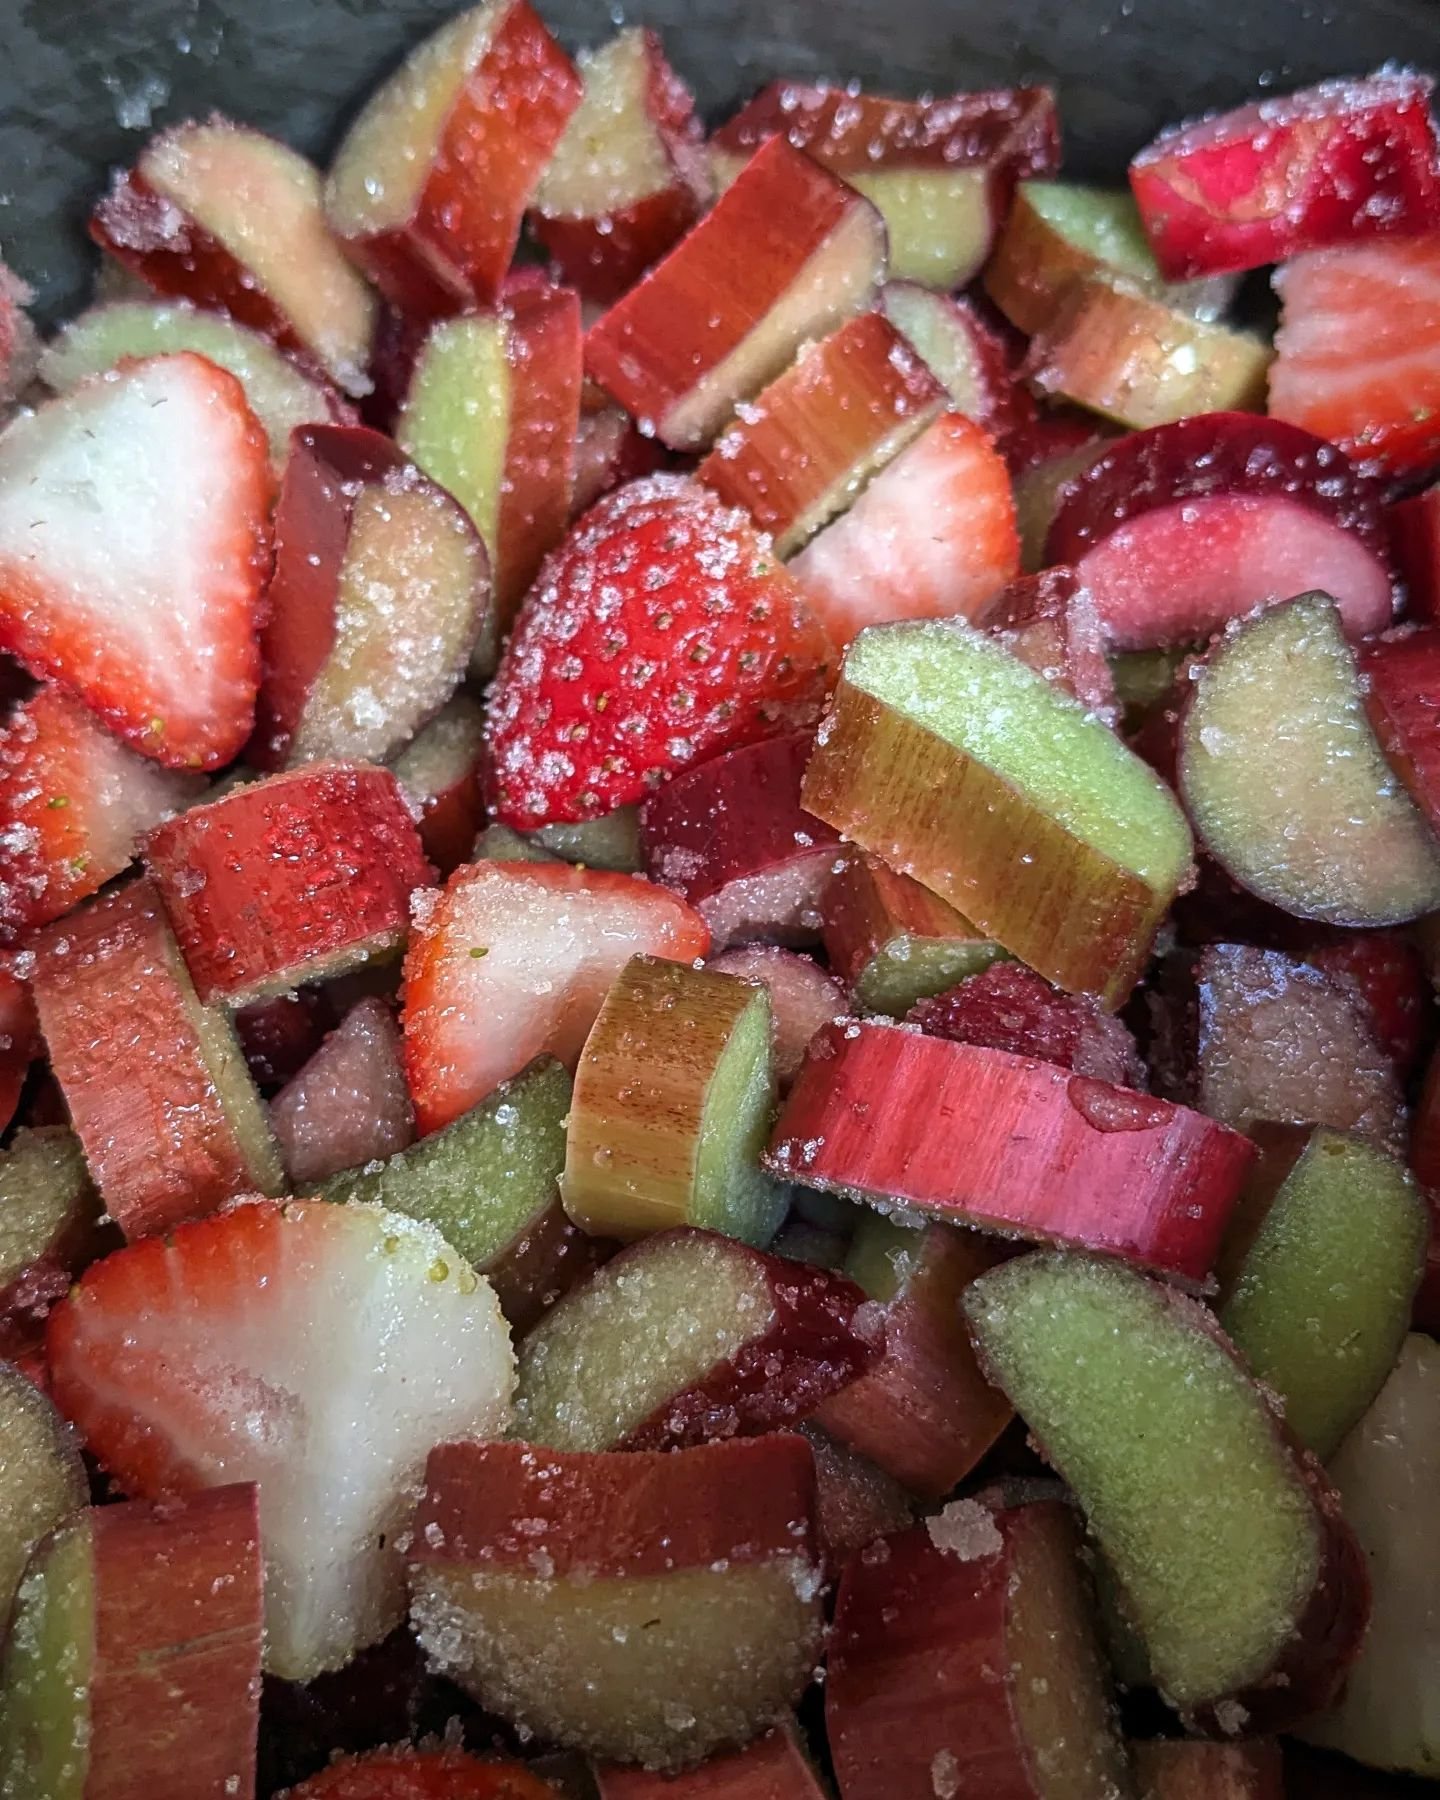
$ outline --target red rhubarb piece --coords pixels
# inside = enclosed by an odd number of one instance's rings
[[[91,234],[99,245],[157,293],[227,313],[239,323],[270,337],[283,350],[302,352],[352,395],[368,390],[367,366],[375,321],[375,298],[328,230],[321,202],[321,178],[314,167],[293,148],[256,131],[217,117],[172,127],[149,140],[133,169],[119,173],[91,217]]]
[[[359,1002],[270,1104],[270,1119],[289,1181],[298,1190],[341,1171],[384,1159],[407,1148],[414,1138],[413,1114],[401,1062],[401,1040],[391,1007],[375,997]]]
[[[461,506],[406,459],[391,440],[363,426],[305,426],[294,432],[276,515],[275,567],[268,592],[269,615],[262,639],[263,677],[249,759],[266,770],[331,758],[387,759],[442,707],[464,673],[490,601],[489,567],[484,547]]]
[[[1020,353],[1001,320],[971,299],[939,293],[913,282],[890,281],[881,292],[881,309],[945,386],[953,408],[971,418],[1000,440],[1035,421],[1036,405],[1016,374]]]
[[[14,1117],[31,1063],[37,1051],[37,1020],[28,984],[6,963],[0,961],[0,1131],[4,1130]]]
[[[1286,1791],[1280,1743],[1269,1739],[1237,1744],[1174,1739],[1135,1743],[1130,1749],[1143,1800],[1285,1800]]]
[[[800,807],[800,784],[813,740],[802,732],[729,751],[680,773],[645,804],[641,818],[641,846],[646,874],[681,895],[707,921],[715,948],[762,938],[785,943],[813,943],[821,925],[819,901],[834,871],[839,834]]]
[[[1271,415],[1330,439],[1360,464],[1398,475],[1425,469],[1440,457],[1440,313],[1434,296],[1440,280],[1440,232],[1423,237],[1354,246],[1311,254],[1286,265],[1274,278],[1283,306],[1268,390]]]
[[[204,779],[164,769],[114,739],[75,697],[49,682],[11,711],[0,732],[0,938],[7,940],[63,914],[127,867],[135,856],[138,837],[198,797]]]
[[[643,435],[628,414],[618,407],[610,404],[582,416],[578,428],[575,452],[576,460],[573,517],[581,516],[604,494],[631,481],[641,479],[666,467],[669,460],[662,444]]]
[[[300,1071],[322,1044],[329,1029],[338,1022],[329,996],[320,989],[303,989],[297,992],[269,996],[237,1010],[233,1020],[240,1045],[253,1078],[262,1089],[281,1087]]]
[[[915,1502],[902,1486],[876,1464],[832,1438],[813,1421],[800,1426],[800,1432],[811,1445],[816,1471],[816,1527],[828,1568],[834,1568],[879,1537],[904,1529],[915,1517]]]
[[[1147,1077],[1133,1035],[1120,1020],[1104,1012],[1090,997],[1065,994],[1020,963],[1006,961],[974,975],[947,992],[919,1001],[907,1018],[931,1035],[1052,1063],[1079,1075],[1129,1089],[1143,1089]]]
[[[1390,507],[1388,515],[1394,556],[1406,588],[1408,617],[1427,623],[1440,623],[1440,483]]]
[[[580,77],[527,0],[490,0],[452,19],[417,47],[391,78],[376,90],[341,144],[327,182],[326,209],[331,227],[372,280],[402,313],[439,317],[496,300],[513,255],[526,205],[581,96]]]
[[[46,927],[37,940],[32,986],[41,1029],[70,1114],[109,1214],[131,1240],[166,1230],[246,1192],[278,1192],[284,1178],[260,1101],[227,1020],[200,1003],[154,887],[141,879]]]
[[[764,985],[769,995],[774,1029],[773,1061],[777,1082],[786,1087],[799,1069],[810,1040],[821,1026],[847,1010],[845,992],[836,980],[809,957],[772,945],[750,944],[733,948],[709,960],[708,968]]]
[[[656,476],[606,497],[578,524],[553,556],[523,606],[490,696],[489,733],[498,816],[517,830],[594,817],[640,800],[668,776],[709,755],[814,722],[832,653],[797,587],[744,516],[686,477]]]
[[[1193,643],[1264,602],[1318,589],[1334,597],[1349,635],[1356,638],[1385,627],[1394,607],[1383,520],[1373,485],[1352,472],[1338,449],[1294,424],[1237,413],[1215,413],[1123,437],[1065,488],[1046,543],[1046,562],[1071,564],[1093,598],[1111,644],[1132,649]]]
[[[702,918],[674,894],[629,876],[562,865],[483,862],[459,869],[442,892],[421,907],[405,967],[404,1002],[405,1062],[421,1135],[441,1128],[543,1052],[574,1064],[613,980],[633,955],[641,952],[685,962],[706,954],[710,935]]]
[[[589,331],[586,341],[586,369],[647,431],[674,449],[699,449],[710,441],[738,403],[747,400],[787,365],[798,348],[868,304],[885,272],[885,232],[879,213],[854,190],[777,137],[750,162],[708,215]]]
[[[687,1771],[679,1785],[672,1777],[640,1768],[606,1765],[593,1770],[598,1800],[676,1800],[680,1794],[687,1800],[824,1800],[824,1789],[793,1725],[780,1725],[742,1750],[722,1753]]]
[[[288,1792],[283,1800],[554,1800],[558,1790],[519,1763],[482,1761],[456,1749],[417,1751],[408,1747],[378,1751],[366,1756],[342,1759]]]
[[[1104,639],[1094,602],[1073,569],[1058,567],[1019,577],[998,593],[977,621],[996,635],[1012,654],[1074,696],[1089,709],[1111,719],[1115,713],[1114,681],[1104,653]]]
[[[1166,131],[1131,161],[1130,181],[1150,243],[1163,273],[1172,281],[1247,270],[1327,247],[1387,235],[1413,236],[1440,227],[1440,148],[1429,104],[1432,81],[1413,72],[1388,70],[1360,79],[1330,81],[1296,93],[1254,102],[1233,111]]]
[[[410,896],[433,881],[413,821],[392,773],[363,764],[316,764],[235,789],[219,801],[194,809],[151,833],[144,854],[202,999],[235,1005],[312,980],[326,979],[399,949],[408,931]]]
[[[262,576],[267,562],[268,448],[234,376],[189,353],[132,364],[84,383],[7,428],[0,451],[0,644],[36,675],[56,677],[139,751],[173,768],[214,768],[237,756],[249,734],[260,667],[257,641]]]
[[[1431,992],[1423,961],[1413,942],[1397,933],[1381,931],[1339,933],[1334,939],[1304,951],[1304,959],[1330,977],[1350,986],[1364,1003],[1377,1039],[1403,1080],[1416,1068],[1429,1034]]]
[[[1431,626],[1375,640],[1358,648],[1357,663],[1365,690],[1365,707],[1372,727],[1391,766],[1433,828],[1440,830],[1440,627]]]
[[[1254,1151],[1238,1133],[1192,1110],[1007,1052],[951,1042],[892,1025],[851,1021],[827,1026],[816,1039],[775,1127],[765,1162],[772,1172],[807,1185],[906,1204],[935,1218],[1118,1256],[1196,1284],[1205,1282]]]
[[[486,821],[481,779],[484,765],[484,709],[477,700],[463,693],[456,695],[415,737],[392,765],[397,780],[419,816],[419,833],[425,855],[443,878],[471,857],[476,837]]]
[[[1013,495],[1007,468],[982,427],[957,412],[947,412],[932,423],[872,481],[847,513],[820,532],[789,566],[827,633],[841,647],[866,626],[910,618],[959,615],[971,619],[1019,572],[1019,552]]]

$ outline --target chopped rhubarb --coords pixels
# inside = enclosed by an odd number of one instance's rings
[[[963,1301],[986,1367],[1016,1406],[1049,1460],[1072,1488],[1120,1585],[1127,1612],[1140,1631],[1158,1687],[1183,1715],[1222,1737],[1279,1727],[1303,1718],[1336,1695],[1364,1634],[1369,1596],[1363,1558],[1317,1461],[1291,1448],[1262,1390],[1252,1382],[1208,1312],[1200,1304],[1112,1262],[1042,1252],[1009,1262],[972,1283]]]
[[[88,1483],[76,1436],[49,1399],[12,1365],[0,1362],[0,1439],[6,1448],[0,1459],[0,1616],[8,1621],[17,1589],[35,1545],[88,1502]]]
[[[0,262],[0,405],[8,406],[18,400],[33,380],[37,364],[39,345],[34,325],[25,309],[34,298],[32,289],[4,264]]]
[[[512,259],[526,206],[581,97],[580,77],[526,0],[488,0],[451,19],[416,48],[391,78],[376,90],[344,138],[328,177],[325,200],[328,219],[350,254],[400,312],[434,317],[459,312],[471,303],[493,304]]]
[[[0,952],[0,1131],[8,1127],[19,1106],[31,1064],[38,1050],[38,1031],[33,1002],[28,986],[16,973],[11,962]]]
[[[1190,874],[1190,834],[1172,794],[1098,719],[978,631],[951,620],[900,624],[863,633],[846,655],[840,684],[806,775],[802,796],[807,808],[898,870],[914,876],[1059,987],[1094,994],[1111,1008],[1123,1001],[1139,976],[1161,917]]]
[[[145,856],[202,999],[235,1005],[312,980],[327,979],[399,950],[408,931],[411,894],[430,885],[432,876],[398,783],[390,772],[361,763],[314,764],[236,788],[222,799],[193,809],[150,834]]]
[[[403,1024],[407,1073],[422,1135],[448,1124],[539,1055],[549,1053],[574,1066],[614,978],[636,952],[688,961],[706,953],[709,931],[697,913],[665,890],[624,875],[549,864],[482,862],[459,869],[440,894],[421,908],[405,967]]]
[[[564,861],[597,869],[637,875],[642,869],[640,810],[633,806],[623,806],[609,813],[574,823],[558,822],[543,826],[536,831],[534,841],[539,847]]]
[[[943,900],[908,876],[898,873],[877,858],[851,850],[845,855],[822,900],[824,946],[832,968],[848,989],[855,1009],[900,1018],[921,998],[940,993],[987,967],[1005,953]]]
[[[47,927],[37,940],[32,989],[53,1070],[108,1213],[131,1240],[167,1230],[242,1193],[279,1191],[284,1175],[263,1108],[226,1015],[200,1003],[156,891],[142,879]]]
[[[1329,81],[1300,92],[1263,100],[1164,132],[1132,160],[1129,177],[1151,246],[1164,272],[1173,279],[1242,271],[1333,245],[1388,235],[1412,236],[1440,227],[1440,147],[1430,110],[1431,81],[1411,72],[1388,69],[1362,79]]]
[[[411,1550],[412,1618],[432,1663],[508,1722],[599,1757],[663,1768],[687,1764],[724,1745],[744,1742],[787,1714],[813,1671],[822,1637],[821,1580],[814,1540],[814,1474],[810,1450],[801,1437],[775,1434],[664,1453],[560,1453],[517,1443],[443,1444],[431,1454]]]
[[[1424,818],[1394,775],[1366,716],[1364,688],[1338,605],[1321,592],[1269,609],[1220,640],[1199,670],[1182,725],[1178,780],[1198,836],[1215,860],[1248,891],[1301,917],[1344,926],[1401,923],[1440,907],[1440,849]]]
[[[554,1800],[558,1790],[518,1762],[481,1760],[454,1748],[416,1750],[407,1744],[395,1750],[381,1750],[365,1756],[339,1759],[326,1769],[288,1792],[285,1800]]]
[[[1058,567],[1019,577],[998,593],[976,620],[1014,656],[1070,694],[1109,723],[1116,716],[1114,683],[1104,653],[1103,635],[1093,600],[1072,569]]]
[[[261,1089],[275,1090],[289,1081],[320,1047],[329,1029],[339,1022],[331,997],[318,987],[270,997],[239,1009],[233,1016],[234,1027],[250,1072]]]
[[[475,838],[483,823],[482,770],[484,758],[484,713],[479,701],[462,692],[453,697],[416,735],[392,763],[392,769],[411,806],[419,812],[418,829],[425,856],[444,879],[459,866],[471,860]]]
[[[811,1446],[816,1472],[816,1528],[828,1568],[834,1569],[876,1539],[907,1527],[915,1518],[916,1504],[911,1495],[879,1466],[840,1443],[811,1420],[799,1428]]]
[[[721,1753],[685,1772],[683,1790],[686,1800],[825,1800],[825,1791],[793,1723],[776,1727],[741,1750]],[[606,1765],[593,1769],[598,1800],[674,1800],[677,1791],[673,1777],[641,1768]]]
[[[942,383],[953,409],[966,415],[998,438],[1034,418],[1035,404],[1017,378],[1012,347],[974,301],[943,294],[911,282],[890,281],[879,297],[884,313]]]
[[[1113,433],[1098,417],[1069,409],[1041,415],[1035,425],[1019,432],[1005,443],[1005,457],[1012,473],[1017,530],[1019,535],[1022,571],[1037,574],[1057,565],[1047,550],[1048,534],[1069,486],[1103,455]]]
[[[710,970],[764,986],[768,993],[773,1027],[772,1055],[777,1084],[783,1091],[791,1083],[818,1028],[847,1010],[845,993],[834,978],[809,957],[772,945],[741,945],[708,960]]]
[[[1440,627],[1428,627],[1375,640],[1357,650],[1357,661],[1370,723],[1390,764],[1433,829],[1440,832]]]
[[[723,427],[736,405],[749,399],[784,369],[802,343],[819,336],[868,304],[886,273],[885,229],[879,213],[852,188],[776,137],[751,160],[715,206],[665,258],[589,330],[586,341],[586,369],[647,431],[674,449],[702,449]]]
[[[291,1188],[309,1186],[337,1173],[394,1155],[408,1147],[413,1137],[413,1114],[401,1064],[401,1039],[391,1006],[374,997],[359,1002],[304,1066],[270,1103],[269,1116]]]
[[[1230,1744],[1182,1739],[1135,1743],[1130,1747],[1141,1800],[1286,1800],[1280,1744],[1269,1740]]]
[[[667,61],[656,32],[632,27],[578,60],[585,93],[543,175],[533,201],[533,231],[560,271],[587,299],[607,304],[619,299],[691,226],[710,199],[710,180],[703,149],[703,128],[695,113],[693,95]]]
[[[676,1225],[693,1224],[762,1247],[771,1240],[785,1212],[784,1195],[758,1166],[775,1101],[768,993],[749,982],[641,954],[626,963],[606,996],[580,1055],[569,1122],[562,1191],[566,1212],[585,1231],[626,1241]]]
[[[1333,595],[1350,635],[1358,638],[1388,625],[1394,605],[1382,516],[1373,485],[1352,471],[1339,451],[1298,426],[1238,413],[1216,413],[1121,438],[1065,487],[1046,544],[1047,562],[1071,564],[1095,600],[1108,639],[1122,649],[1193,643],[1255,607],[1313,589]]]
[[[826,1680],[826,1725],[842,1800],[895,1800],[895,1795],[947,1795],[952,1800],[1012,1800],[1043,1795],[1103,1796],[1129,1792],[1126,1757],[1093,1620],[1078,1531],[1064,1503],[1053,1500],[1004,1509],[971,1498],[954,1502],[937,1515],[850,1558],[841,1581]]]
[[[107,1244],[99,1225],[99,1205],[77,1137],[62,1125],[18,1130],[0,1157],[0,1354],[9,1355],[33,1337],[51,1304],[62,1296],[82,1267]],[[0,1579],[0,1615],[4,1612],[4,1582]]]
[[[1392,505],[1388,514],[1393,552],[1406,588],[1408,617],[1429,624],[1440,623],[1440,482]]]
[[[801,347],[797,360],[743,409],[743,413],[718,438],[696,474],[728,504],[746,508],[761,530],[773,536],[776,555],[788,559],[853,500],[939,412],[946,392],[921,357],[881,312],[866,312],[848,321],[820,342]]]
[[[821,925],[820,901],[835,869],[839,840],[836,832],[800,807],[801,779],[813,745],[809,734],[797,734],[731,750],[682,772],[644,805],[640,820],[643,865],[649,877],[681,895],[707,921],[715,948],[762,939],[801,944],[814,942]]]
[[[1261,1156],[1231,1226],[1222,1266],[1220,1322],[1258,1380],[1280,1397],[1288,1429],[1322,1460],[1328,1460],[1382,1388],[1405,1337],[1429,1239],[1429,1213],[1402,1164],[1365,1144],[1333,1131],[1273,1128],[1259,1135]]]
[[[854,1283],[822,1269],[803,1267],[706,1231],[684,1229],[656,1234],[625,1250],[558,1302],[527,1336],[520,1348],[513,1436],[560,1450],[659,1450],[789,1428],[864,1373],[879,1347],[862,1311],[865,1295]]]
[[[910,1208],[940,1220],[1115,1255],[1197,1285],[1205,1283],[1254,1153],[1247,1139],[1194,1111],[1004,1051],[952,1042],[888,1024],[839,1022],[819,1034],[775,1126],[765,1164],[781,1178]]]
[[[571,517],[578,518],[604,494],[632,480],[641,479],[668,466],[668,455],[658,441],[644,436],[629,415],[619,407],[607,404],[603,409],[580,417],[575,448],[575,484]]]
[[[812,540],[791,563],[790,570],[832,641],[843,647],[865,626],[903,619],[956,615],[973,619],[1017,573],[1019,552],[1012,490],[1006,466],[981,427],[958,412],[946,412],[936,419],[873,480],[850,509]]]
[[[1408,937],[1398,932],[1357,931],[1338,934],[1302,951],[1307,962],[1353,990],[1363,1002],[1382,1050],[1389,1056],[1402,1080],[1413,1074],[1427,1046],[1431,993],[1422,956]]]

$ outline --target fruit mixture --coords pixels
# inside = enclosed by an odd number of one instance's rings
[[[778,80],[707,137],[654,32],[630,28],[573,62],[526,0],[488,0],[440,28],[368,99],[325,176],[289,147],[221,117],[159,131],[92,212],[104,269],[94,305],[42,344],[17,275],[0,288],[0,1776],[0,1800],[1223,1800],[1403,1794],[1440,1767],[1440,150],[1425,76],[1389,68],[1175,127],[1134,157],[1128,193],[1063,181],[1056,97],[1043,86],[911,100]]]

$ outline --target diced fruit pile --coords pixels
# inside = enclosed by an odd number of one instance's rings
[[[23,281],[0,270],[0,1795],[33,1800],[1275,1800],[1322,1768],[1352,1797],[1392,1774],[1440,1780],[1440,1050],[1440,150],[1425,76],[1392,68],[1178,126],[1138,154],[1126,193],[1064,182],[1055,96],[1039,87],[910,99],[777,80],[709,136],[655,33],[631,28],[572,60],[525,0],[485,0],[424,41],[357,114],[327,176],[286,146],[221,117],[161,131],[93,211],[106,297],[40,345]],[[1281,309],[1273,342],[1235,315],[1236,277],[1271,267]]]

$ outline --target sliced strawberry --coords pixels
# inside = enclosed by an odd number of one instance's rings
[[[421,1135],[446,1125],[543,1052],[574,1064],[611,984],[633,954],[645,953],[683,962],[706,955],[710,934],[702,918],[674,894],[630,876],[564,865],[485,862],[459,869],[441,894],[417,904],[414,936],[406,959],[403,1016],[406,1068]]]
[[[432,1228],[372,1206],[250,1202],[121,1251],[93,1266],[49,1318],[47,1344],[55,1400],[125,1492],[156,1499],[238,1480],[258,1481],[266,1565],[266,1668],[300,1681],[341,1663],[396,1625],[404,1610],[404,1572],[396,1549],[428,1451],[436,1442],[504,1434],[514,1369],[507,1330],[492,1292]]]
[[[78,901],[94,893],[133,861],[139,836],[194,800],[204,785],[202,778],[160,768],[114,739],[80,702],[58,685],[47,683],[12,712],[0,733],[0,941],[65,914]]]
[[[1270,381],[1270,413],[1333,441],[1354,458],[1397,474],[1422,469],[1440,459],[1440,231],[1423,237],[1350,246],[1300,257],[1276,273],[1275,284],[1283,305]]]
[[[830,648],[793,580],[778,565],[744,514],[685,477],[655,476],[602,499],[552,556],[521,609],[492,691],[489,729],[498,815],[517,830],[594,817],[639,800],[668,775],[718,751],[813,722],[824,691]]]
[[[258,634],[270,481],[267,443],[234,376],[192,353],[146,360],[96,378],[13,423],[0,442],[0,643],[37,675],[53,676],[78,693],[119,735],[167,767],[213,768],[237,756],[250,733],[259,674]]]
[[[971,618],[1019,572],[1019,553],[1013,496],[1007,468],[982,427],[957,412],[944,413],[873,480],[846,514],[820,532],[789,566],[824,627],[840,646],[866,626],[905,618],[958,615]]]
[[[559,1791],[518,1763],[482,1762],[456,1749],[416,1752],[407,1746],[394,1750],[383,1750],[363,1757],[343,1759],[285,1794],[279,1800],[554,1800]]]

